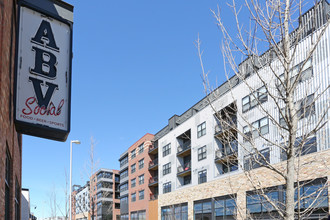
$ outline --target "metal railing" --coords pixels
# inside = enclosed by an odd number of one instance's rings
[[[177,172],[179,173],[184,172],[191,170],[191,162],[187,162],[189,163],[184,164],[184,166],[180,166],[177,168]]]
[[[178,145],[177,152],[178,153],[180,153],[186,150],[191,148],[191,141],[188,142],[184,144],[179,146]]]
[[[158,165],[158,158],[155,159],[149,162],[149,168],[153,167],[154,166]]]

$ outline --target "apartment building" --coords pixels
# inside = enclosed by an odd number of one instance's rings
[[[83,186],[76,186],[72,194],[72,212],[73,219],[85,220],[95,219],[116,220],[120,219],[120,212],[119,189],[119,172],[120,171],[116,170],[101,168],[91,176],[89,181]]]
[[[73,206],[74,212],[72,216],[73,219],[80,220],[88,220],[90,216],[89,215],[89,210],[90,201],[89,203],[90,195],[90,185],[89,181],[83,186],[74,186],[73,193],[72,192],[73,202]]]
[[[152,182],[151,176],[149,170],[150,165],[156,161],[152,161],[149,154],[149,147],[152,145],[151,140],[155,137],[151,134],[147,133],[130,147],[121,155],[119,160],[120,164],[120,185],[119,187],[120,191],[121,219],[129,219],[133,220],[138,219],[149,219],[150,212],[149,205],[150,196],[153,196],[149,187],[150,180]]]
[[[234,76],[181,115],[175,115],[169,119],[167,126],[155,134],[153,144],[158,150],[158,173],[153,173],[151,178],[158,178],[158,219],[245,219],[268,219],[273,218],[280,219],[275,210],[271,210],[269,201],[260,197],[257,192],[262,191],[269,197],[279,204],[285,202],[284,180],[261,165],[267,163],[278,169],[284,169],[286,159],[282,149],[268,143],[283,143],[283,135],[275,125],[283,125],[284,120],[280,112],[282,105],[277,106],[266,90],[265,83],[271,88],[279,88],[278,81],[269,76],[270,69],[261,65],[258,69],[258,74],[254,74],[249,67],[250,58],[241,63],[239,67],[244,79],[250,87],[243,83],[240,77]],[[296,196],[319,194],[312,205],[310,200],[305,199],[300,207],[302,212],[306,209],[308,205],[315,208],[309,214],[308,219],[321,219],[326,217],[329,210],[329,197],[330,159],[330,127],[328,123],[308,137],[304,144],[300,144],[309,128],[313,126],[318,121],[327,122],[320,117],[328,112],[330,94],[328,89],[330,77],[329,62],[329,49],[330,29],[327,28],[311,58],[306,60],[307,52],[315,33],[319,31],[329,18],[330,7],[326,0],[320,6],[311,9],[302,16],[301,22],[308,22],[313,14],[317,22],[307,28],[299,41],[293,72],[302,67],[302,78],[298,83],[295,95],[296,104],[303,107],[297,111],[299,115],[297,146],[301,147],[300,162],[306,166],[295,182],[302,186]],[[257,187],[250,181],[252,177],[259,178]],[[279,67],[278,72],[280,78],[284,70]],[[263,56],[270,56],[271,51],[267,51]],[[278,60],[271,60],[272,64],[277,65]],[[259,79],[263,75],[264,83]],[[259,153],[253,153],[256,149]],[[257,149],[252,148],[257,145]]]

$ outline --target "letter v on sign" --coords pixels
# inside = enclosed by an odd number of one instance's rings
[[[29,76],[29,80],[31,80],[33,84],[34,89],[39,107],[42,108],[47,109],[48,106],[51,98],[54,92],[55,88],[58,89],[58,85],[53,84],[48,82],[46,82],[47,87],[48,87],[45,95],[43,96],[41,88],[41,83],[42,85],[43,81],[36,78],[30,77]]]

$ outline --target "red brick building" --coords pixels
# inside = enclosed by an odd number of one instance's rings
[[[129,147],[125,156],[120,158],[121,166],[120,174],[121,176],[120,184],[121,202],[121,219],[149,219],[149,200],[152,193],[149,187],[149,183],[151,178],[151,175],[149,171],[151,160],[149,153],[149,147],[154,137],[154,135],[147,133],[130,147]],[[127,156],[127,162],[125,166],[123,161],[124,161]]]
[[[17,0],[0,0],[0,211],[0,219],[20,219],[20,209],[22,166],[22,147],[21,134],[17,134],[13,120],[14,106],[13,100],[14,88],[14,76],[15,42],[15,34],[17,23]]]

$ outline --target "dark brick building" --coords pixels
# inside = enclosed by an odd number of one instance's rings
[[[0,211],[0,219],[20,219],[20,200],[21,196],[22,162],[22,149],[21,134],[17,134],[13,120],[14,108],[13,98],[14,90],[14,70],[15,48],[15,33],[18,20],[17,19],[17,0],[0,0]]]

